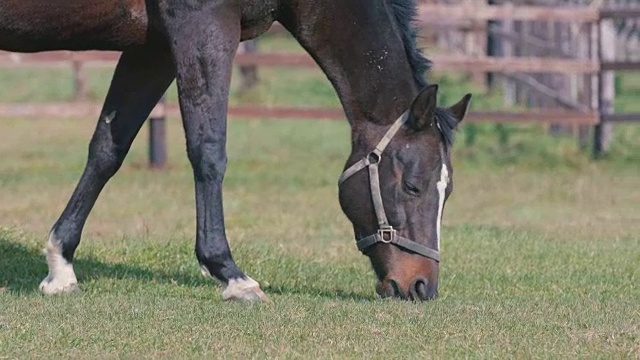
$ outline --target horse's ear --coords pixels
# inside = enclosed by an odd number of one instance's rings
[[[467,113],[471,98],[472,98],[472,94],[466,94],[459,102],[454,105],[452,105],[449,109],[456,119],[458,124],[463,120]]]
[[[436,109],[438,85],[430,85],[421,91],[414,100],[410,108],[407,123],[414,130],[419,131],[424,129],[429,126],[433,125],[434,121],[434,114]]]

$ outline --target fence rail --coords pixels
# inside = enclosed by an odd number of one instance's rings
[[[559,58],[539,58],[533,57],[523,58],[513,57],[503,58],[435,55],[430,57],[434,71],[467,71],[498,72],[591,73],[598,72],[601,68],[597,61],[586,60],[575,60]],[[74,62],[89,66],[102,66],[113,67],[119,56],[119,52],[109,52],[91,51],[74,53],[61,51],[33,54],[17,54],[0,51],[0,68],[22,67],[26,66],[63,67],[71,66]],[[241,53],[236,55],[235,65],[244,66],[277,67],[300,67],[317,68],[318,66],[310,56],[305,54],[263,53]],[[615,69],[621,65],[617,63],[606,63],[607,69]],[[625,68],[640,67],[639,63],[624,63]]]
[[[549,73],[583,75],[593,79],[588,85],[593,96],[587,105],[572,108],[581,110],[550,110],[483,112],[474,111],[469,114],[469,121],[514,122],[529,121],[578,125],[601,125],[607,122],[634,121],[640,120],[640,114],[611,114],[609,108],[600,105],[614,102],[603,80],[603,74],[617,70],[640,70],[640,62],[628,61],[616,61],[603,52],[601,26],[603,19],[640,18],[640,9],[601,9],[589,7],[555,7],[500,5],[434,5],[420,6],[419,22],[426,27],[429,23],[464,25],[471,29],[480,28],[488,21],[543,21],[571,23],[590,27],[588,42],[594,47],[589,59],[571,59],[559,57],[491,57],[484,55],[442,55],[430,56],[434,66],[434,71],[458,71],[503,74],[507,76],[516,73]],[[87,51],[79,52],[56,51],[28,54],[19,54],[0,51],[0,68],[31,67],[71,67],[74,71],[77,100],[83,100],[85,84],[83,68],[87,66],[113,67],[121,54],[117,52]],[[77,101],[69,103],[25,104],[0,104],[0,116],[39,117],[80,117],[97,116],[101,105]],[[343,110],[332,108],[307,108],[244,106],[233,106],[228,109],[231,116],[270,118],[301,118],[344,119]],[[260,53],[239,52],[234,63],[239,66],[317,68],[316,63],[307,54]],[[152,119],[162,119],[165,115],[180,116],[176,104],[155,107]],[[161,135],[165,129],[156,122],[154,131]],[[283,31],[281,26],[275,25],[272,31],[278,33]]]
[[[510,112],[496,111],[478,111],[469,113],[466,121],[486,121],[500,123],[519,123],[537,121],[542,117],[548,122],[566,122],[582,125],[594,125],[598,123],[598,114],[594,112],[581,112],[561,110],[533,110],[531,111],[514,111]],[[60,102],[58,103],[24,104],[14,104],[0,103],[0,116],[9,117],[20,117],[36,119],[56,117],[65,118],[86,117],[97,116],[103,104],[84,102]],[[324,120],[339,120],[344,119],[344,114],[341,109],[319,108],[294,108],[276,107],[266,108],[261,106],[241,105],[230,107],[228,112],[230,116],[250,118],[291,119],[304,118],[310,118]],[[162,104],[154,109],[150,115],[151,119],[165,116],[176,117],[180,116],[178,104]]]
[[[589,23],[598,21],[601,17],[601,13],[598,9],[555,6],[553,7],[531,6],[527,6],[507,4],[500,6],[496,6],[474,3],[472,4],[453,5],[451,4],[425,4],[420,6],[419,15],[421,21],[428,21],[445,19],[450,20],[467,20],[478,21],[501,20],[544,21],[552,21],[575,22]]]

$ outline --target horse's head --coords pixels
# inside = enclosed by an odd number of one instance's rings
[[[363,125],[354,132],[353,147],[339,185],[341,207],[353,225],[358,248],[369,257],[379,281],[376,290],[380,296],[420,300],[431,299],[437,297],[440,241],[440,228],[444,205],[453,188],[452,169],[449,152],[453,132],[466,113],[471,96],[467,95],[459,102],[449,108],[436,108],[437,86],[433,85],[423,89],[413,102],[409,110],[390,127],[370,124]]]

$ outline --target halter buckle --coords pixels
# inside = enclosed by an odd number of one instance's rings
[[[383,226],[378,230],[378,234],[381,242],[386,244],[391,243],[395,240],[396,236],[396,231],[392,226],[386,225],[387,226]]]

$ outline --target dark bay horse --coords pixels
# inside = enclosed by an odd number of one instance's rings
[[[224,299],[266,300],[258,283],[243,273],[233,261],[225,233],[222,194],[222,185],[226,167],[226,125],[228,98],[233,59],[240,41],[254,38],[263,33],[276,21],[282,23],[315,60],[336,89],[352,129],[352,151],[340,180],[340,205],[353,225],[358,248],[369,257],[378,279],[377,292],[382,296],[421,300],[434,298],[437,294],[441,223],[444,204],[452,189],[450,151],[453,131],[466,112],[471,95],[449,108],[436,108],[437,85],[427,86],[425,76],[429,63],[417,49],[412,19],[417,12],[413,0],[75,0],[0,0],[0,49],[18,52],[34,52],[50,50],[116,50],[122,53],[89,147],[87,164],[71,198],[50,233],[45,252],[50,272],[39,287],[46,294],[70,292],[78,286],[72,262],[86,220],[102,189],[120,167],[135,137],[151,110],[173,80],[177,80],[180,105],[187,142],[187,153],[194,172],[197,218],[196,255],[203,272],[222,283]]]

